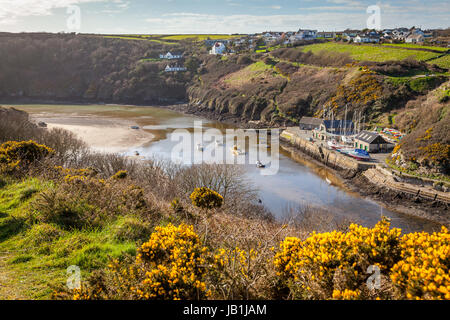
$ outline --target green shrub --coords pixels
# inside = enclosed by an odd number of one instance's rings
[[[35,246],[40,246],[46,243],[51,243],[59,238],[63,235],[63,231],[58,228],[57,226],[45,223],[33,225],[31,229],[27,231],[26,238],[26,242],[31,244]]]
[[[98,227],[104,224],[104,217],[102,211],[97,206],[90,204],[84,199],[75,194],[66,193],[62,190],[48,190],[48,191],[41,193],[37,199],[31,204],[32,211],[34,215],[33,217],[42,223],[53,223],[65,229],[81,229],[87,227]]]
[[[147,240],[152,231],[152,225],[148,222],[144,221],[143,222],[141,218],[133,216],[125,217],[120,221],[113,227],[113,236],[115,240],[122,241],[142,241]]]
[[[22,190],[20,197],[20,200],[23,201],[30,199],[35,193],[39,192],[39,190],[35,187],[32,186]]]
[[[1,177],[0,178],[0,189],[5,188],[3,187],[7,186],[7,181]]]

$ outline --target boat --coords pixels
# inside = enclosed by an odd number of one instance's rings
[[[233,154],[236,155],[243,155],[246,153],[244,152],[243,151],[239,149],[237,145],[235,145],[230,149]]]
[[[360,161],[370,161],[371,159],[371,158],[368,152],[364,150],[360,149],[356,149],[354,150],[349,152],[348,155],[353,158],[354,158]]]
[[[135,156],[140,156],[140,153],[137,151],[135,151]]]
[[[263,168],[267,167],[258,160],[256,163],[256,167],[259,168]]]
[[[328,142],[327,140],[328,147],[333,150],[336,150],[344,147],[344,146],[336,142],[338,141],[335,140],[329,140]]]
[[[223,142],[219,140],[216,140],[215,142],[216,146],[223,146]]]
[[[331,185],[332,185],[332,182],[327,176],[326,179],[325,179],[328,184]]]
[[[353,151],[355,150],[352,148],[340,148],[335,150],[338,151],[340,153],[344,154],[348,154]]]
[[[197,144],[197,149],[198,151],[202,151],[203,153],[204,149],[203,145],[199,144]]]
[[[141,128],[138,126],[131,126],[130,128],[135,130],[139,130]]]

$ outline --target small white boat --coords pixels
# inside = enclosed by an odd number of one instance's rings
[[[328,184],[331,185],[332,185],[332,182],[327,176],[326,179],[325,179]]]
[[[329,149],[334,150],[340,149],[340,148],[344,147],[344,146],[340,144],[335,140],[331,140],[327,141],[327,142]]]
[[[258,160],[256,163],[256,167],[259,168],[265,168],[265,165],[263,164]]]
[[[203,153],[204,149],[204,146],[200,144],[197,144],[197,149],[198,151],[202,151]]]
[[[215,146],[223,146],[223,142],[219,140],[216,140],[215,144],[217,145]]]

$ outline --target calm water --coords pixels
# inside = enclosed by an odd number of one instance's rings
[[[411,217],[387,210],[375,202],[350,192],[343,186],[339,179],[326,169],[315,166],[298,156],[291,156],[288,152],[280,150],[279,155],[279,172],[274,175],[262,175],[263,170],[257,168],[253,162],[245,166],[245,175],[258,191],[262,203],[277,217],[282,219],[288,207],[294,207],[300,205],[311,205],[324,207],[336,215],[343,216],[368,226],[372,226],[384,215],[392,219],[392,226],[402,228],[405,232],[422,231],[432,231],[438,229],[437,225],[421,219]],[[194,132],[194,122],[201,121],[204,129],[211,128],[218,129],[223,132],[230,127],[220,123],[182,114],[159,108],[149,107],[95,105],[83,106],[31,105],[14,106],[28,112],[38,118],[44,118],[47,122],[57,124],[75,117],[86,116],[101,120],[106,118],[111,119],[124,119],[135,122],[144,130],[152,133],[156,138],[140,147],[128,150],[125,154],[133,155],[136,150],[141,156],[148,157],[156,156],[171,159],[173,147],[179,142],[170,140],[174,130],[179,129],[185,129],[190,132]],[[223,148],[223,153],[230,153],[230,145],[216,146],[212,143],[212,149],[218,149]],[[194,143],[192,152],[200,157],[206,153],[196,150]],[[246,150],[251,151],[255,149],[256,145],[248,145]],[[243,141],[237,141],[241,149],[245,145]],[[332,182],[331,186],[327,180]],[[202,144],[207,147],[206,143]]]

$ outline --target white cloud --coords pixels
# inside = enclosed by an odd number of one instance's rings
[[[34,16],[40,16],[51,15],[53,9],[69,7],[68,6],[72,5],[78,5],[83,3],[94,2],[103,2],[107,0],[0,0],[0,19],[6,19],[6,18],[15,20],[19,17]],[[122,3],[122,0],[118,0],[114,2]]]

